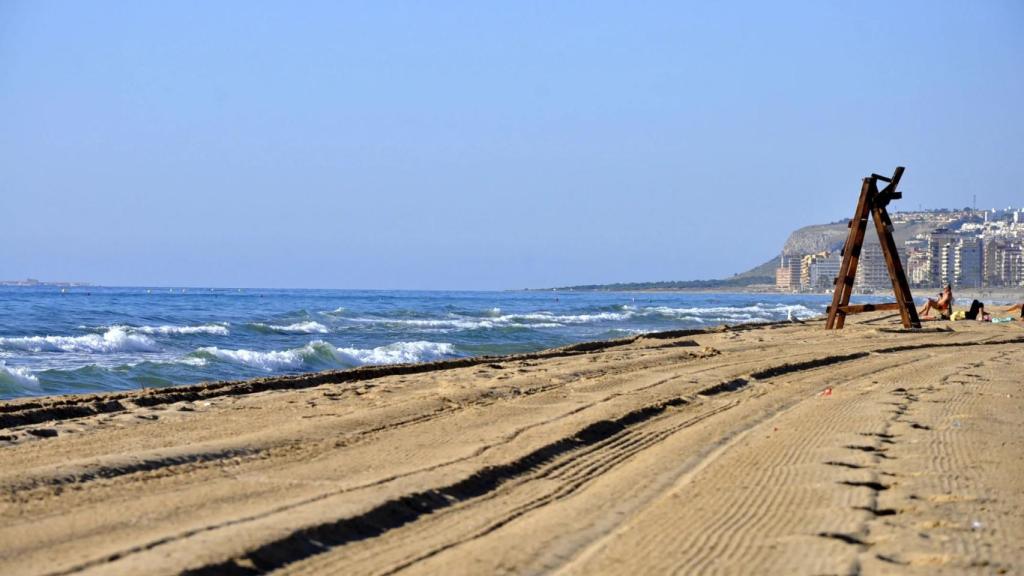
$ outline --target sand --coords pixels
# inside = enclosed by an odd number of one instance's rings
[[[444,574],[545,573],[576,574],[755,573],[759,574],[1024,573],[1024,323],[934,322],[921,331],[902,332],[891,314],[853,316],[843,332],[826,333],[820,321],[654,335],[526,355],[124,393],[0,402],[0,572],[4,574]]]

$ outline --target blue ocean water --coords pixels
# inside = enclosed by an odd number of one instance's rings
[[[0,287],[0,398],[131,389],[306,372],[363,365],[422,361],[467,356],[531,351],[588,340],[613,338],[644,332],[809,317],[824,313],[830,297],[818,295],[566,292],[452,292],[311,290],[104,288]]]

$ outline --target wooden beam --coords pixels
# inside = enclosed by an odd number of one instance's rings
[[[863,241],[870,209],[873,180],[865,177],[862,184],[862,190],[854,216],[850,223],[850,230],[842,252],[843,258],[837,279],[834,283],[833,301],[826,323],[828,329],[841,329],[845,322],[845,313],[840,309],[849,303],[859,258],[861,245]]]
[[[872,210],[872,216],[880,242],[901,316],[902,323],[905,328],[920,328],[921,326],[914,301],[912,296],[892,233],[893,226],[890,218],[884,206],[874,206]]]
[[[900,304],[897,302],[892,302],[890,303],[878,303],[872,304],[850,305],[844,306],[840,308],[840,311],[846,314],[853,314],[865,312],[891,310],[896,310],[900,308]]]

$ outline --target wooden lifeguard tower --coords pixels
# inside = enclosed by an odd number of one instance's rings
[[[838,275],[835,280],[832,305],[828,309],[826,329],[843,329],[846,315],[877,310],[899,310],[904,328],[921,328],[920,321],[892,233],[893,226],[886,208],[890,201],[903,197],[896,189],[905,169],[900,165],[889,178],[875,174],[863,179],[861,193],[853,219],[849,223],[850,231],[842,252],[843,258]],[[868,222],[869,214],[874,222],[897,302],[874,304],[849,305],[859,260]],[[882,190],[878,190],[878,181],[888,183]]]

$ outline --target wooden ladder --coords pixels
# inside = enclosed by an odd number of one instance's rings
[[[921,328],[920,321],[892,233],[893,225],[886,209],[889,201],[903,197],[896,189],[904,171],[904,167],[897,167],[890,179],[876,174],[863,179],[861,193],[853,219],[849,223],[850,231],[842,252],[843,258],[839,272],[834,282],[833,302],[828,311],[826,329],[843,329],[846,315],[877,310],[899,310],[904,328]],[[873,218],[897,302],[874,304],[849,305],[869,217]],[[877,181],[887,182],[886,187],[879,192]]]

